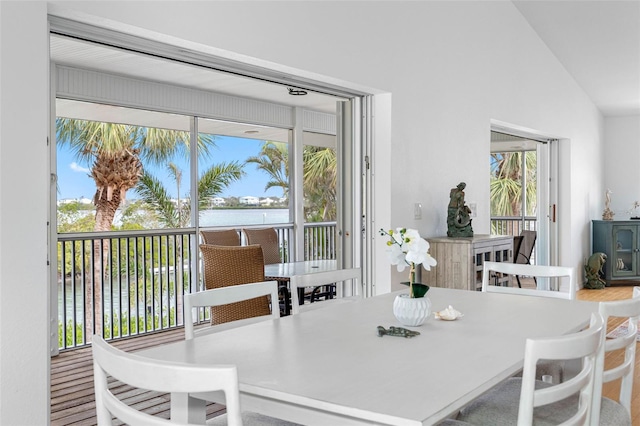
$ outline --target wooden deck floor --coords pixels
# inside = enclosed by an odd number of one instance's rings
[[[68,425],[96,425],[91,352],[90,347],[64,352],[51,359],[51,425],[57,426]],[[126,386],[120,385],[117,392],[122,397],[146,411],[169,418],[170,395],[136,390]],[[113,342],[115,346],[127,351],[134,351],[157,345],[184,339],[184,330],[180,329]],[[578,299],[598,301],[623,299],[631,297],[633,287],[612,287],[602,290],[581,290],[578,294]],[[640,426],[640,356],[636,357],[632,411],[633,426]],[[224,406],[209,403],[207,411],[207,418],[211,418],[224,412]],[[617,399],[617,390],[613,386],[605,385],[604,394]],[[608,356],[607,362],[615,362],[615,356]],[[618,324],[613,323],[609,328],[611,329]]]
[[[64,352],[51,359],[51,425],[56,426],[69,425],[88,426],[97,424],[95,410],[95,404],[91,347]],[[170,395],[156,392],[143,391],[120,384],[116,388],[115,394],[147,412],[169,419],[170,409]],[[184,339],[184,328],[112,342],[114,346],[126,351],[135,351],[150,347]],[[207,406],[207,418],[211,418],[224,412],[224,406],[212,403]]]

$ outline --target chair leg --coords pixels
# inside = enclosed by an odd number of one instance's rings
[[[291,303],[289,291],[288,286],[286,281],[284,282],[280,281],[278,291],[282,298],[283,306],[280,310],[281,312],[281,316],[286,316],[290,315],[291,311]]]
[[[521,288],[521,283],[518,275],[516,275],[516,279],[518,284],[518,287]]]
[[[310,303],[314,303],[316,301],[320,300],[321,296],[325,300],[334,298],[336,294],[336,284],[326,284],[328,285],[316,286],[312,291],[310,297]]]

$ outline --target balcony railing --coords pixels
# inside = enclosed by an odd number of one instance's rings
[[[115,339],[150,333],[182,326],[184,317],[182,302],[184,293],[201,290],[202,282],[196,282],[195,268],[200,267],[197,252],[198,239],[195,230],[191,229],[64,234],[58,234],[58,316],[59,348],[62,350],[86,345],[91,340],[86,337],[99,332],[106,339]],[[305,259],[336,259],[336,226],[335,222],[305,223],[304,252]],[[278,234],[283,262],[292,260],[293,225],[289,224],[280,226],[274,225]]]
[[[522,217],[495,216],[491,218],[491,235],[511,235],[515,236],[520,235],[522,230],[537,230],[537,220],[535,216],[527,216],[523,219]]]
[[[523,219],[522,217],[491,217],[491,233],[494,235],[511,235],[516,236],[521,234],[522,230],[528,230],[537,231],[537,220],[535,216],[527,216]],[[535,256],[535,249],[531,256],[530,263],[535,264],[536,263]]]

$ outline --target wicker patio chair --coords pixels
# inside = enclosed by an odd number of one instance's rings
[[[204,278],[206,290],[240,284],[245,284],[265,281],[264,276],[264,265],[262,251],[260,245],[238,246],[223,246],[200,244],[204,267]],[[233,303],[227,305],[211,307],[211,325],[219,324],[237,320],[271,314],[270,303],[268,296],[263,296],[254,299]]]
[[[262,228],[260,229],[242,229],[242,231],[245,235],[247,244],[250,245],[258,244],[262,247],[264,259],[264,263],[267,264],[281,263],[282,261],[277,233],[275,228]]]
[[[216,230],[200,231],[201,236],[204,244],[216,245],[223,246],[239,246],[241,245],[239,233],[233,229],[229,229],[227,230]]]
[[[259,244],[262,248],[265,264],[273,264],[282,262],[277,231],[271,227],[270,228],[250,229],[243,228],[242,231],[244,233],[247,244]],[[288,280],[277,279],[273,277],[266,277],[267,280],[274,279],[278,280],[279,291],[281,302],[281,311],[283,315],[289,315],[291,303],[290,299],[289,284]]]

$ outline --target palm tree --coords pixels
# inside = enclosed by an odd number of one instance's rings
[[[522,216],[522,177],[523,173],[522,160],[522,152],[511,152],[509,153],[492,153],[490,191],[492,215],[503,216]],[[526,174],[524,195],[526,198],[527,214],[534,214],[536,206],[536,157],[535,152],[524,152]]]
[[[336,199],[337,177],[337,159],[335,151],[330,148],[325,148],[309,146],[305,146],[303,154],[304,164],[304,191],[305,199],[309,201],[305,215],[308,218],[313,217],[317,220],[324,221],[336,220]]]
[[[177,228],[189,226],[191,209],[190,195],[187,194],[184,206],[179,197],[177,204],[173,203],[166,188],[158,178],[148,173],[144,172],[134,190],[140,195],[142,200],[155,212],[161,224],[168,228]],[[242,169],[242,165],[236,162],[214,164],[201,175],[198,182],[198,204],[200,211],[208,208],[212,199],[218,195],[232,183],[238,181],[246,174]],[[182,173],[175,165],[169,164],[171,172],[178,185]]]
[[[310,146],[305,146],[303,153],[304,168],[303,175],[303,189],[305,200],[305,216],[308,221],[319,221],[336,220],[336,198],[337,164],[336,152],[332,149]],[[245,162],[258,164],[258,169],[265,171],[271,177],[265,187],[265,191],[272,187],[282,187],[284,196],[288,195],[289,188],[289,160],[287,144],[279,142],[267,141],[262,145],[260,155],[248,158]]]
[[[180,195],[180,188],[182,180],[182,170],[174,163],[172,162],[168,164],[168,169],[171,175],[174,179],[176,183],[176,189],[177,209],[178,217],[181,217],[182,213],[182,203]]]
[[[123,124],[89,121],[66,118],[57,118],[56,123],[56,140],[61,146],[68,145],[79,161],[91,164],[90,175],[95,182],[97,188],[92,201],[96,207],[96,218],[94,231],[103,232],[111,229],[116,211],[124,199],[128,190],[136,186],[143,171],[143,162],[153,164],[161,164],[178,153],[188,156],[189,152],[190,138],[189,132],[154,128],[147,128]],[[86,336],[90,337],[94,333],[102,333],[101,289],[104,276],[101,272],[101,265],[107,264],[109,252],[109,239],[94,242],[94,284],[86,286],[85,301],[88,306],[95,306],[95,312],[86,308],[85,322]],[[200,133],[197,141],[199,155],[207,156],[214,145],[214,136]]]
[[[289,172],[288,147],[286,143],[269,141],[265,141],[262,146],[259,155],[250,157],[245,162],[258,164],[257,168],[266,172],[271,177],[265,186],[265,191],[273,187],[280,187],[283,191],[283,197],[287,197],[289,190]]]

